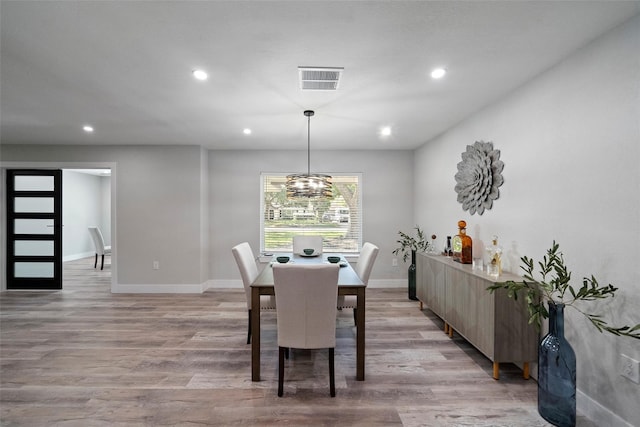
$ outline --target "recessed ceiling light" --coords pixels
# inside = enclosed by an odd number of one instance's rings
[[[246,127],[243,131],[244,134],[246,135],[250,135],[252,133],[251,129],[247,128]]]
[[[198,80],[204,81],[208,79],[208,74],[203,70],[197,69],[192,71],[192,73],[195,79],[196,78]]]
[[[446,73],[446,69],[442,68],[437,68],[431,71],[431,77],[435,79],[439,79],[443,77]]]
[[[84,131],[88,133],[92,133],[94,132],[94,128],[92,126],[88,125],[84,125],[83,128]]]
[[[381,127],[380,134],[383,136],[390,136],[391,134],[391,127],[387,126],[382,128]]]

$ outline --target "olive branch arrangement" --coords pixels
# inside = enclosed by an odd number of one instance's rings
[[[524,265],[520,267],[525,273],[522,282],[509,281],[497,283],[487,288],[491,292],[500,289],[506,289],[509,297],[517,299],[519,291],[524,291],[529,314],[529,323],[534,323],[540,329],[542,318],[546,319],[550,316],[544,304],[546,299],[554,304],[562,304],[572,307],[585,316],[601,333],[605,331],[617,336],[627,336],[633,338],[640,339],[640,324],[633,326],[612,327],[598,314],[587,313],[573,304],[578,301],[589,301],[614,297],[618,289],[610,284],[601,287],[597,280],[592,274],[590,278],[584,276],[582,287],[577,290],[570,284],[571,278],[571,272],[567,269],[562,252],[559,251],[559,245],[554,240],[552,246],[538,264],[542,280],[534,280],[534,260],[524,255],[521,259]]]
[[[402,257],[404,262],[406,262],[408,258],[411,251],[425,251],[429,248],[430,244],[425,238],[423,230],[422,230],[417,226],[415,227],[416,233],[416,237],[413,237],[401,231],[398,232],[401,238],[396,242],[400,244],[400,247],[396,248],[392,253],[396,255],[401,252],[403,256]]]

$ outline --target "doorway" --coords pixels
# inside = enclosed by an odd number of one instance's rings
[[[0,162],[0,188],[3,194],[0,201],[0,291],[17,288],[14,286],[8,287],[9,266],[15,264],[15,260],[9,255],[9,227],[7,227],[9,213],[6,193],[8,193],[9,170],[20,169],[37,170],[49,173],[53,170],[62,171],[62,197],[63,201],[62,220],[56,223],[62,225],[60,242],[62,246],[54,254],[61,257],[59,273],[50,275],[56,277],[60,283],[54,287],[31,286],[31,289],[61,289],[65,282],[64,277],[68,272],[64,267],[63,263],[86,257],[92,268],[95,250],[91,242],[87,225],[101,225],[106,239],[110,239],[112,254],[105,263],[105,269],[109,274],[108,280],[111,290],[115,289],[117,280],[116,249],[116,218],[115,213],[116,187],[115,183],[116,175],[116,164],[112,162]],[[70,189],[65,187],[65,183],[73,181],[65,178],[67,171],[71,171],[75,173],[106,175],[105,171],[110,173],[110,178],[102,178],[110,183],[101,191],[103,220],[84,224],[79,220],[75,214],[65,218],[65,213],[71,214],[72,210],[64,206],[66,196],[75,196],[75,209],[82,209],[80,199],[82,194],[77,192],[77,187]],[[86,239],[86,245],[84,249],[77,247],[77,241]],[[48,269],[52,268],[41,264],[39,268]],[[50,242],[42,245],[51,245],[54,239],[50,237]],[[95,198],[90,207],[95,210]],[[17,248],[24,252],[24,247]],[[40,238],[40,242],[48,240]],[[34,247],[30,242],[26,245]],[[74,226],[76,231],[72,233]],[[16,247],[14,242],[11,246]]]
[[[100,232],[106,246],[111,246],[111,212],[110,208],[111,202],[111,171],[107,169],[77,169],[63,168],[63,175],[63,262],[68,262],[89,257],[95,258],[95,247],[93,241],[90,237],[89,228],[96,227]],[[103,270],[110,271],[112,260],[107,254]],[[101,263],[99,259],[97,268],[101,269]]]

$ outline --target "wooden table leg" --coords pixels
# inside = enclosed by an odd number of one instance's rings
[[[357,328],[356,345],[356,379],[359,381],[365,381],[365,293],[366,287],[361,287],[357,289],[357,310],[356,317],[357,315],[356,324]]]
[[[530,378],[529,363],[530,362],[524,362],[523,365],[523,378],[527,380]]]
[[[495,380],[499,380],[499,362],[495,361],[493,363],[493,377]]]
[[[251,290],[251,346],[252,346],[251,351],[252,381],[260,381],[260,302],[260,288],[256,287],[252,287]]]
[[[420,307],[421,312],[423,309],[423,301],[419,301]]]
[[[444,333],[448,335],[448,329],[449,327],[447,323],[445,321],[444,324]]]

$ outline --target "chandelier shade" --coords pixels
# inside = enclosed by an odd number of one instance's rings
[[[310,174],[310,117],[314,115],[314,111],[305,109],[304,114],[308,120],[308,127],[307,174],[295,174],[287,175],[285,185],[286,193],[286,197],[290,199],[309,198],[314,198],[329,199],[333,197],[332,176],[321,174]]]
[[[332,177],[328,175],[316,174],[293,174],[287,176],[285,185],[287,198],[333,198],[332,185]]]

